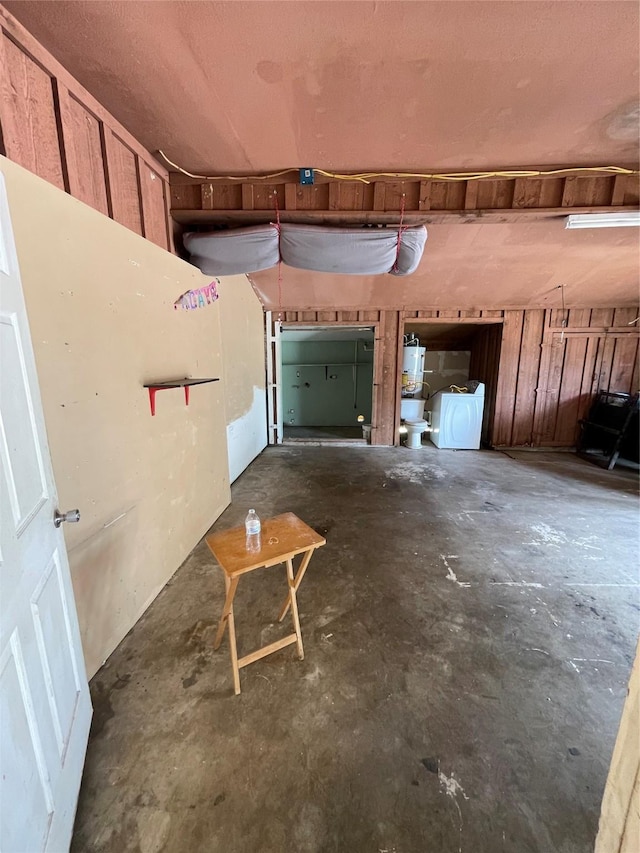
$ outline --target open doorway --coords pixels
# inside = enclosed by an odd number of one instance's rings
[[[413,338],[420,347],[424,347],[424,372],[420,390],[413,396],[424,400],[424,415],[429,422],[437,396],[452,389],[472,387],[474,382],[483,384],[484,398],[481,432],[481,442],[483,446],[491,446],[502,335],[502,322],[451,320],[436,321],[432,320],[406,321],[404,328],[404,340]],[[405,428],[399,409],[397,434],[404,441]],[[430,433],[428,427],[422,435],[422,444],[430,444]],[[403,392],[400,399],[407,397]]]
[[[374,331],[372,327],[320,326],[300,326],[288,327],[283,324],[280,334],[280,378],[283,441],[349,441],[364,443],[372,418],[373,372],[374,368]]]

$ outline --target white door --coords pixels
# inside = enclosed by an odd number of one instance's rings
[[[0,631],[0,850],[4,853],[65,852],[69,847],[92,712],[63,532],[53,525],[56,496],[35,365],[9,213],[4,178],[0,172]]]

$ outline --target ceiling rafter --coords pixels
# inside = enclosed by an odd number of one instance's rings
[[[195,226],[243,226],[271,222],[279,216],[283,222],[344,226],[352,225],[409,225],[428,224],[529,222],[563,217],[579,213],[637,210],[640,198],[638,176],[581,174],[454,181],[380,178],[367,184],[358,181],[335,180],[321,176],[310,186],[297,183],[297,173],[291,172],[280,180],[269,183],[249,177],[240,181],[194,179],[178,174],[171,174],[171,215],[180,224]]]

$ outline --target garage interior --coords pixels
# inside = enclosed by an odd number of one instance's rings
[[[242,670],[242,694],[234,698],[226,642],[214,653],[213,640],[223,595],[222,574],[202,542],[93,679],[94,723],[72,851],[181,850],[187,838],[194,849],[284,851],[396,850],[509,851],[592,850],[599,809],[637,635],[637,569],[628,552],[637,530],[636,474],[621,467],[608,473],[567,453],[438,451],[434,446],[407,459],[398,448],[271,447],[232,485],[232,503],[217,526],[242,524],[247,504],[259,501],[266,518],[295,507],[328,541],[314,556],[298,595],[305,647],[304,662],[288,649]],[[240,654],[283,635],[276,617],[282,598],[284,567],[241,580],[235,609]]]
[[[637,853],[640,830],[637,721],[640,707],[637,415],[611,470],[577,453],[600,394],[612,394],[637,413],[640,331],[638,222],[640,197],[637,94],[640,54],[638,6],[628,0],[509,3],[371,2],[7,2],[0,3],[0,154],[60,508],[80,507],[81,522],[62,526],[94,716],[82,776],[70,801],[43,812],[44,840],[52,812],[70,810],[68,834],[73,853],[181,853],[185,851],[460,853]],[[213,650],[226,584],[204,537],[242,525],[250,506],[265,520],[292,511],[327,540],[314,556],[297,594],[305,657],[286,647],[242,670],[242,694],[234,695],[228,636]],[[425,434],[412,451],[401,414],[404,344],[412,334],[425,349],[425,413],[438,392],[476,380],[485,386],[480,450],[440,449]],[[286,225],[392,236],[395,258],[382,273],[300,268],[282,261],[283,229]],[[235,609],[240,654],[283,638],[277,617],[286,581],[282,565],[241,579]],[[267,226],[278,260],[261,268],[202,266],[187,250],[188,234],[220,238]],[[415,271],[399,275],[398,259],[407,229],[426,229],[424,252]],[[12,714],[31,713],[3,697]],[[201,382],[186,393],[174,380]],[[14,648],[2,632],[1,656]],[[153,404],[148,389],[166,385]]]

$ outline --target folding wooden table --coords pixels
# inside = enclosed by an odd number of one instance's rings
[[[218,649],[228,624],[235,695],[241,693],[239,670],[248,665],[293,643],[297,644],[298,658],[302,660],[304,655],[296,596],[297,591],[308,566],[314,550],[326,544],[326,540],[292,513],[285,513],[262,522],[261,547],[258,552],[247,552],[244,526],[206,536],[206,542],[224,573],[226,597],[213,648]],[[238,659],[233,609],[233,602],[241,575],[261,568],[265,568],[285,562],[289,591],[278,617],[281,622],[290,607],[295,632]],[[294,577],[293,559],[297,555],[303,555]]]

